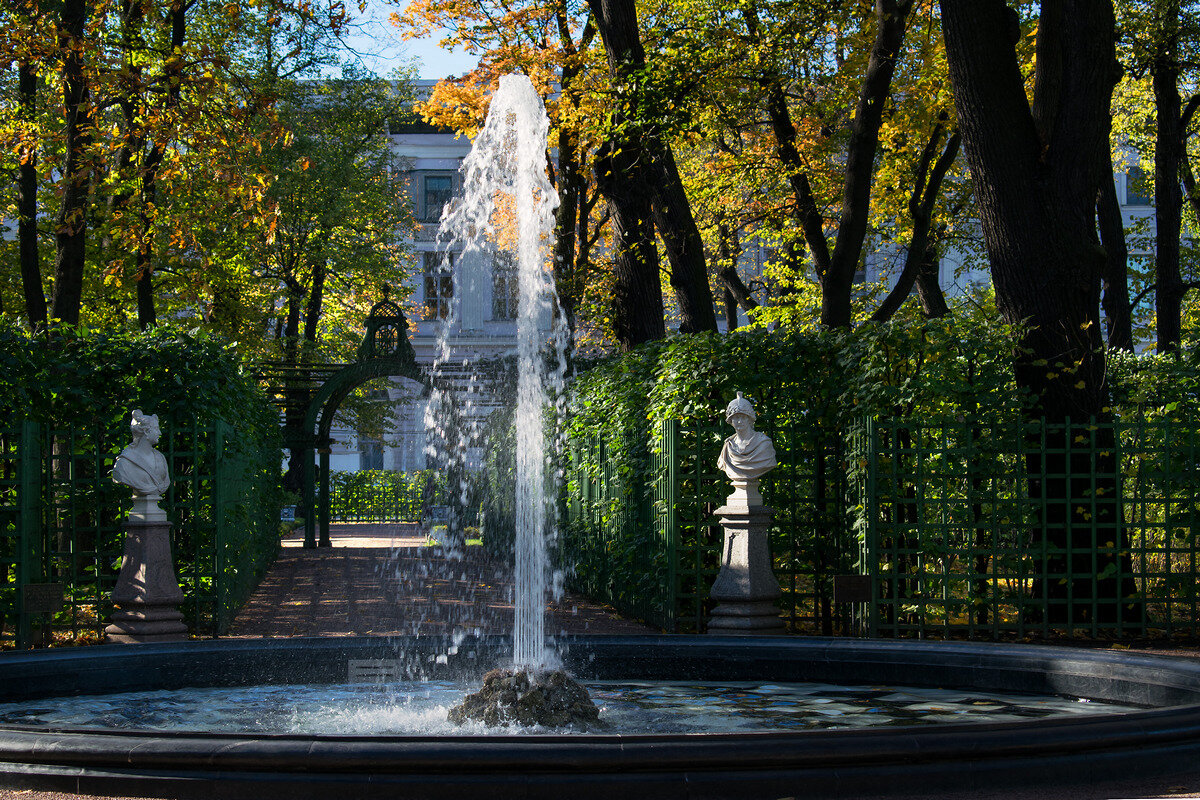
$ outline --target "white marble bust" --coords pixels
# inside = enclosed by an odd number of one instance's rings
[[[157,500],[170,485],[167,460],[154,446],[158,443],[161,433],[157,415],[145,415],[139,410],[133,410],[130,427],[134,442],[123,449],[114,462],[112,479],[131,488],[135,495],[148,497]]]
[[[726,439],[718,460],[718,467],[723,470],[730,479],[736,482],[756,479],[777,465],[776,455],[770,438],[753,428],[756,415],[753,406],[739,391],[736,398],[726,407],[726,420],[736,432]]]

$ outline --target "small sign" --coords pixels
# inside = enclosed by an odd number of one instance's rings
[[[860,575],[840,575],[833,578],[833,603],[866,603],[872,601],[872,580],[870,576]]]
[[[27,584],[22,587],[22,596],[23,608],[26,613],[56,613],[62,610],[64,603],[64,585],[59,583],[43,583],[41,584]]]
[[[375,684],[396,682],[402,679],[404,675],[400,662],[395,660],[371,659],[352,659],[348,661],[347,683],[371,683]]]
[[[434,522],[448,522],[450,518],[450,506],[446,505],[435,505],[430,507],[430,519]]]
[[[280,514],[280,521],[289,522],[295,521],[296,515],[296,506],[292,505],[288,506],[282,507]]]

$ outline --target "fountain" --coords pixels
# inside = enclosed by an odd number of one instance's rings
[[[148,796],[294,798],[446,798],[480,794],[489,798],[604,798],[622,791],[653,798],[759,798],[914,794],[1166,774],[1185,769],[1200,756],[1200,663],[1132,654],[999,644],[748,636],[560,637],[558,654],[546,649],[543,616],[547,574],[543,501],[538,494],[546,463],[539,423],[547,377],[534,371],[522,375],[520,398],[527,416],[519,441],[523,527],[514,636],[227,640],[61,649],[5,654],[0,660],[0,787]],[[541,167],[507,176],[447,215],[462,230],[489,231],[504,196],[525,193],[535,214],[515,208],[522,273],[522,362],[541,362],[534,331],[549,324],[551,295],[544,267],[545,219],[555,200]],[[510,77],[502,83],[484,136],[544,162],[544,117],[528,82]],[[508,662],[515,669],[488,674],[484,688],[509,699],[505,706],[475,697],[456,712],[447,710],[491,665]],[[599,713],[558,675],[536,679],[558,666],[581,678],[599,700]],[[528,696],[541,686],[560,689],[546,718],[528,714]],[[470,161],[470,172],[496,173],[482,161]]]
[[[552,396],[562,391],[565,340],[557,324],[561,319],[547,258],[559,199],[547,176],[546,146],[549,123],[541,100],[527,77],[514,75],[502,77],[491,101],[487,118],[461,168],[463,176],[462,198],[446,209],[439,230],[439,249],[446,253],[458,251],[461,265],[490,246],[508,250],[517,266],[519,292],[517,310],[516,484],[515,598],[512,666],[488,674],[481,689],[449,713],[459,723],[474,719],[501,725],[517,720],[547,725],[562,725],[595,718],[596,711],[583,688],[555,666],[555,656],[546,648],[545,611],[547,596],[549,518],[543,414]],[[453,357],[449,334],[460,316],[457,296],[447,325],[442,326],[434,374]],[[452,392],[435,380],[432,408],[457,408],[455,398],[437,397],[437,393]],[[557,369],[546,369],[543,347],[547,343],[555,345]],[[441,435],[444,446],[453,447],[452,436]],[[440,452],[441,461],[456,460]]]

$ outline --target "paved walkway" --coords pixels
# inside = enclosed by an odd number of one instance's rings
[[[420,634],[454,633],[509,633],[513,627],[513,587],[511,565],[488,558],[482,547],[470,546],[461,559],[447,559],[440,548],[427,546],[414,525],[332,524],[330,534],[332,549],[303,549],[301,534],[290,536],[271,571],[232,624],[228,636],[238,638]],[[548,606],[547,633],[654,634],[656,630],[618,615],[611,609],[570,595]]]

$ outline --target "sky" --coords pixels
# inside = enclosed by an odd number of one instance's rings
[[[349,39],[348,43],[367,68],[384,77],[395,69],[413,61],[417,63],[417,77],[433,79],[464,73],[475,66],[475,59],[459,51],[443,51],[437,44],[439,35],[422,40],[402,41],[395,27],[388,22],[389,14],[398,9],[380,0],[369,0],[366,12],[359,21],[357,30]],[[357,3],[346,3],[357,13]]]

